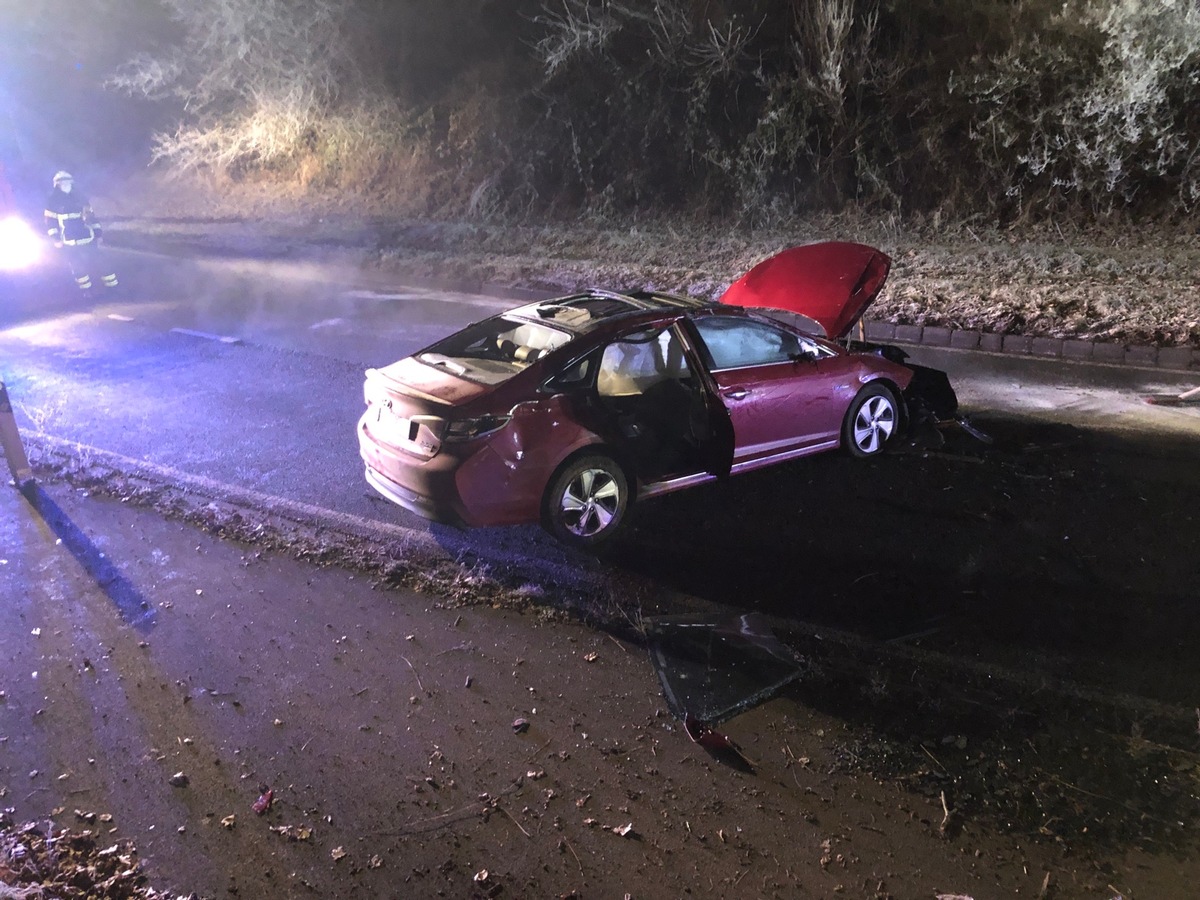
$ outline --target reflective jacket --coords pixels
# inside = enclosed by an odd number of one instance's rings
[[[76,190],[66,194],[56,187],[46,200],[45,215],[47,233],[53,240],[68,246],[86,244],[101,236],[101,227],[86,197]]]

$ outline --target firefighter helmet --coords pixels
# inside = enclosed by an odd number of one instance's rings
[[[73,176],[68,172],[64,170],[59,170],[53,177],[53,186],[57,187],[64,182],[73,182]]]

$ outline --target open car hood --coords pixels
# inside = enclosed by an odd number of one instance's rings
[[[892,263],[887,254],[866,245],[847,242],[824,242],[790,248],[760,263],[731,285],[718,302],[741,307],[783,310],[803,317],[818,325],[826,337],[843,339],[882,289]]]

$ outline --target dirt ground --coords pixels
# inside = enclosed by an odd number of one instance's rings
[[[997,444],[890,455],[863,467],[833,456],[670,497],[639,510],[632,533],[603,560],[575,560],[594,585],[581,595],[458,558],[424,559],[400,542],[371,543],[323,529],[283,528],[277,519],[111,471],[39,455],[40,511],[10,487],[0,494],[0,633],[0,799],[0,886],[44,858],[44,873],[72,871],[21,824],[65,827],[141,867],[142,895],[115,882],[99,897],[150,896],[148,887],[215,897],[865,897],[1189,898],[1200,879],[1194,832],[1200,811],[1200,677],[1191,658],[1200,625],[1192,609],[1198,452],[1189,440],[1108,435],[984,416]],[[876,318],[1172,345],[1200,342],[1196,236],[1034,235],[960,226],[949,233],[837,219],[806,223],[793,234],[721,235],[660,224],[613,227],[364,222],[333,206],[248,222],[266,200],[235,213],[224,207],[119,211],[115,229],[173,246],[226,244],[240,253],[362,255],[399,274],[568,289],[585,284],[659,287],[710,295],[771,251],[806,240],[846,237],[885,247],[897,263]],[[719,725],[743,757],[693,744],[669,709],[648,653],[648,622],[662,615],[765,614],[797,657],[801,676],[776,696]],[[260,817],[252,807],[270,789],[272,805]]]
[[[0,652],[7,661],[0,713],[0,785],[9,813],[1,875],[26,872],[39,843],[20,823],[88,832],[98,848],[113,848],[153,886],[212,897],[848,896],[869,898],[970,897],[1183,897],[1197,876],[1188,833],[1195,820],[1196,754],[1103,730],[1059,700],[954,675],[956,686],[913,700],[891,687],[866,684],[847,672],[852,644],[808,653],[806,675],[783,693],[720,726],[751,763],[692,743],[668,708],[638,632],[595,629],[570,620],[532,588],[502,592],[489,584],[421,594],[383,586],[366,571],[296,559],[332,549],[324,537],[281,554],[210,533],[257,529],[252,512],[210,521],[206,532],[154,509],[51,482],[40,487],[39,511],[9,487],[4,494]],[[936,680],[929,663],[875,655],[872,677]],[[1096,790],[1098,766],[1113,768],[1100,782],[1125,788],[1111,797]],[[62,885],[45,897],[89,897]],[[272,805],[260,816],[252,808],[268,789]],[[89,896],[147,896],[114,888]],[[1005,714],[994,704],[1005,699],[1023,704]]]

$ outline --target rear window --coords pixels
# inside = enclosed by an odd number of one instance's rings
[[[502,316],[498,316],[470,326],[421,352],[417,357],[422,362],[468,379],[490,385],[501,383],[547,354],[570,341],[573,337],[570,333],[539,323]]]

